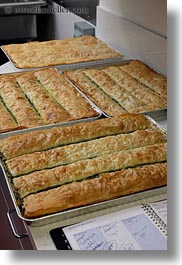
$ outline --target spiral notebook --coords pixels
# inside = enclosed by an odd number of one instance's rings
[[[61,249],[61,240],[67,245],[67,249],[80,250],[167,250],[167,200],[166,200],[148,204],[144,204],[110,214],[91,219],[87,221],[66,227],[62,229],[58,228],[51,231],[52,237],[58,249]]]

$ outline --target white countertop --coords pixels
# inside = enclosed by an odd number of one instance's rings
[[[8,62],[6,63],[1,66],[0,67],[0,74],[11,73],[11,72],[15,72],[15,69],[10,62]]]
[[[162,195],[155,196],[145,199],[113,207],[87,214],[82,215],[72,218],[61,221],[54,223],[38,227],[29,226],[29,229],[31,233],[37,249],[42,250],[55,250],[56,248],[49,234],[50,230],[55,229],[53,228],[61,227],[69,225],[87,220],[94,217],[103,215],[121,210],[127,208],[143,203],[147,203],[156,201],[166,199],[166,194],[162,194]],[[7,73],[16,72],[16,70],[10,62],[9,62],[1,66],[0,67],[0,74]],[[155,120],[162,126],[167,129],[167,119],[162,117]]]

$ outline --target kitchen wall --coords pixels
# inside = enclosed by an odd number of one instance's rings
[[[100,0],[100,5],[97,9],[97,21],[96,36],[100,38],[105,42],[124,53],[126,58],[136,58],[145,62],[158,71],[166,75],[167,73],[167,4],[167,0]]]
[[[167,36],[167,0],[100,0],[100,6],[110,12],[120,15],[137,24],[163,36]]]

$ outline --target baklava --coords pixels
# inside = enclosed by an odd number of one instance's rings
[[[110,118],[106,118],[88,123],[83,123],[67,126],[30,132],[19,135],[10,136],[0,141],[0,151],[4,167],[9,177],[17,196],[17,200],[21,202],[20,206],[23,215],[27,218],[34,218],[64,210],[71,208],[94,203],[153,188],[156,188],[167,184],[167,138],[165,133],[153,125],[145,116],[138,114],[123,114]]]
[[[0,76],[0,108],[1,112],[0,125],[0,132],[4,132],[14,130],[17,128],[31,128],[50,124],[54,124],[98,116],[98,114],[80,93],[66,80],[64,76],[57,72],[57,70],[47,68],[42,70],[15,74],[5,75]]]
[[[95,37],[91,36],[81,36],[83,37],[65,39],[63,40],[55,40],[40,42],[32,42],[21,44],[17,44],[3,45],[2,47],[8,56],[17,68],[37,68],[47,66],[70,64],[76,63],[85,62],[108,59],[117,58],[122,56],[122,54],[116,51],[100,40]]]
[[[134,113],[143,113],[167,108],[167,79],[163,76],[159,74],[140,61],[136,60],[132,60],[121,65],[112,66],[96,69],[85,69],[69,71],[64,72],[67,78],[71,81],[84,93],[104,112],[108,115],[112,116],[127,112]]]

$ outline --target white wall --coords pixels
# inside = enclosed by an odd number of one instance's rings
[[[73,37],[74,31],[74,23],[77,22],[84,21],[83,19],[76,15],[72,13],[68,12],[61,12],[59,13],[57,12],[51,15],[51,21],[49,31],[49,38],[52,39],[63,39]],[[52,5],[56,8],[59,6],[55,3]],[[64,8],[63,10],[65,10]]]
[[[152,31],[146,27],[146,24],[141,26],[138,22],[136,25],[133,21],[126,19],[123,15],[122,11],[120,11],[118,6],[118,12],[114,12],[117,7],[117,4],[121,2],[126,4],[125,0],[121,0],[116,3],[116,0],[113,0],[113,5],[107,6],[107,8],[101,4],[97,9],[97,19],[96,36],[113,47],[119,50],[124,54],[126,58],[130,59],[139,59],[151,66],[153,68],[166,75],[167,73],[167,41],[166,37],[158,33],[154,32],[154,27]],[[136,2],[141,2],[142,0],[127,0],[128,1],[128,6],[126,5],[128,14],[132,12],[136,11]],[[149,15],[150,18],[150,12],[146,13],[146,19]],[[132,1],[133,5],[132,8],[129,4]],[[109,0],[105,0],[109,3],[112,2]],[[155,2],[155,0],[150,0],[150,2]],[[138,16],[139,19],[139,13],[135,12]],[[153,17],[153,21],[155,22],[155,17]],[[165,11],[163,16],[166,17]],[[160,2],[161,0],[157,0]]]
[[[164,36],[167,36],[167,0],[100,0],[100,6],[110,12],[113,12],[126,18],[148,29]]]

